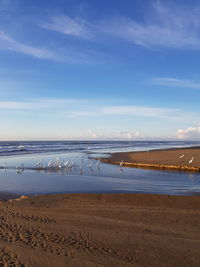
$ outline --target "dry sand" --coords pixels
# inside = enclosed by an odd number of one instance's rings
[[[100,159],[103,162],[115,164],[119,164],[123,159],[123,166],[151,168],[175,169],[179,170],[200,171],[200,147],[193,147],[191,148],[181,148],[161,150],[156,150],[141,152],[131,152],[113,153],[110,158]],[[189,164],[190,159],[193,161]]]
[[[62,195],[50,195],[38,196],[5,202],[0,202],[0,214],[1,218],[0,231],[0,266],[52,266],[92,266],[142,266],[200,266],[200,196],[187,197],[179,196],[131,194],[64,194]]]

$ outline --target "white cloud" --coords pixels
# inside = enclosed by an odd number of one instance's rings
[[[94,61],[95,58],[99,56],[98,54],[92,51],[85,51],[83,52],[77,51],[73,48],[72,47],[68,47],[67,52],[66,49],[61,49],[60,52],[56,52],[49,50],[45,48],[41,48],[35,47],[18,42],[9,36],[4,32],[0,30],[0,50],[8,51],[12,51],[20,53],[31,56],[36,58],[50,60],[58,61],[75,64],[79,64],[83,63],[85,64],[89,64]]]
[[[197,83],[191,80],[180,79],[167,77],[156,77],[152,79],[153,84],[158,85],[174,87],[190,88],[195,89],[200,89],[200,83]]]
[[[41,111],[46,111],[56,113],[69,118],[96,117],[111,117],[115,116],[138,117],[143,117],[155,119],[165,119],[173,121],[185,121],[189,120],[193,123],[198,123],[200,115],[199,113],[194,113],[181,110],[182,109],[164,108],[137,106],[132,105],[130,106],[107,106],[101,101],[93,99],[71,99],[63,98],[65,99],[49,98],[43,98],[39,99],[29,99],[22,101],[0,101],[0,110],[14,110]],[[111,102],[109,99],[106,101]]]
[[[200,20],[198,8],[188,9],[184,10],[175,5],[170,7],[169,7],[158,2],[153,7],[152,12],[149,7],[149,13],[145,15],[144,22],[139,22],[131,18],[123,17],[107,18],[103,20],[95,21],[92,23],[83,18],[78,17],[72,18],[65,15],[60,15],[52,16],[49,22],[45,22],[40,25],[41,27],[68,35],[84,38],[91,38],[101,39],[109,36],[111,38],[116,37],[141,46],[148,47],[160,47],[177,48],[196,49],[200,49]]]
[[[71,105],[78,104],[82,103],[84,101],[77,99],[51,99],[46,98],[42,99],[36,99],[24,101],[20,102],[21,101],[0,101],[0,110],[56,110],[65,109],[67,105]]]
[[[189,140],[200,140],[200,126],[198,127],[191,127],[184,129],[180,129],[178,130],[176,135],[178,139]]]
[[[62,15],[59,15],[51,17],[50,22],[44,23],[40,25],[42,27],[50,30],[55,31],[68,35],[84,38],[88,38],[90,34],[89,31],[89,24],[88,22],[81,18],[77,18],[73,19],[68,16]]]
[[[170,116],[170,114],[174,114],[179,112],[179,110],[177,109],[170,109],[160,108],[156,108],[141,106],[109,106],[111,107],[106,107],[102,109],[103,113],[111,115],[127,115],[136,116],[155,117],[161,117]]]
[[[11,101],[0,101],[0,109],[17,110],[21,110],[25,109],[27,110],[31,110],[32,108],[30,104],[30,103],[21,102]]]
[[[16,41],[10,37],[5,33],[1,31],[0,32],[0,50],[8,50],[18,52],[38,58],[43,59],[47,59],[60,60],[61,58],[53,52],[46,49],[34,47],[32,46],[26,45]]]
[[[179,115],[181,112],[181,110],[177,109],[154,108],[150,107],[140,106],[132,106],[134,105],[128,106],[105,106],[101,104],[96,106],[91,105],[91,103],[87,101],[87,110],[83,109],[84,110],[70,110],[66,112],[67,116],[72,117],[70,118],[77,117],[100,116],[115,116],[119,115],[124,116],[132,116],[153,117],[170,117],[174,118],[175,114],[179,117]]]
[[[143,134],[137,131],[133,132],[123,131],[119,131],[104,133],[97,133],[91,130],[87,134],[86,136],[81,136],[81,138],[89,139],[90,140],[94,139],[95,140],[139,140],[143,138]]]
[[[93,111],[85,111],[79,110],[81,111],[75,110],[76,111],[70,110],[72,111],[67,111],[66,114],[69,118],[86,117],[95,116],[101,115],[97,112]]]
[[[184,11],[178,7],[173,7],[169,8],[160,4],[156,4],[158,5],[154,5],[154,13],[152,17],[147,16],[148,20],[146,23],[140,23],[132,19],[128,18],[118,18],[109,20],[102,23],[102,31],[144,47],[151,47],[156,46],[174,48],[179,48],[200,49],[200,34],[199,30],[200,24],[200,18],[197,9],[193,9]]]
[[[153,118],[158,119],[158,118],[171,120],[184,121],[190,120],[191,122],[196,123],[199,121],[200,114],[188,111],[184,111],[180,109],[172,108],[162,108],[143,106],[136,106],[132,105],[128,106],[106,106],[101,103],[98,103],[95,107],[93,103],[94,102],[86,101],[84,105],[79,105],[79,109],[75,110],[76,109],[70,109],[66,112],[65,113],[67,116],[71,118],[99,116],[103,117],[104,116],[108,117],[109,116],[125,116]]]

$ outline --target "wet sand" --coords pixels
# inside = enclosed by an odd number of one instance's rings
[[[200,147],[192,147],[190,148],[180,148],[172,149],[158,150],[154,150],[142,152],[130,152],[112,153],[110,158],[99,159],[103,162],[114,164],[119,164],[123,161],[123,166],[136,167],[147,168],[170,169],[188,171],[195,171],[200,172]]]
[[[62,194],[58,195],[44,195],[5,202],[0,202],[0,214],[1,218],[0,231],[0,266],[93,266],[182,266],[200,266],[200,196],[177,196],[138,194]]]

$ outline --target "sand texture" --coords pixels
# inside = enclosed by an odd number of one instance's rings
[[[0,202],[0,214],[1,218],[0,231],[0,266],[82,266],[109,266],[142,266],[200,266],[200,196],[180,197],[160,195],[126,194],[64,194],[62,195],[49,195],[12,200],[8,202]]]
[[[132,152],[112,153],[110,158],[100,159],[103,162],[115,164],[119,164],[123,159],[123,166],[136,167],[148,168],[171,169],[187,171],[195,171],[200,172],[200,147],[194,147],[192,148],[182,148],[172,149],[160,150],[156,150],[141,152]]]

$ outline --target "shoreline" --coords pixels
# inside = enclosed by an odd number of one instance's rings
[[[101,162],[106,163],[112,164],[119,165],[126,167],[142,168],[149,169],[171,170],[178,171],[200,172],[200,146],[195,146],[193,147],[170,148],[168,149],[159,149],[144,151],[129,152],[125,152],[111,153],[111,157],[107,158],[98,158]]]
[[[198,266],[200,262],[200,196],[178,196],[147,194],[54,194],[52,195],[41,195],[26,197],[6,202],[0,202],[0,210],[1,222],[0,233],[1,237],[0,244],[0,263],[10,267],[13,262],[21,266],[119,266]]]

